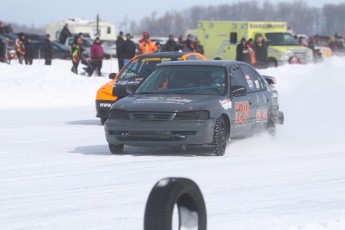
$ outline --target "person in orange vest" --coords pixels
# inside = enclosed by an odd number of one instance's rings
[[[24,41],[25,37],[23,33],[20,33],[18,37],[15,42],[15,45],[16,53],[19,63],[22,64],[24,59],[25,52],[24,45]]]
[[[250,39],[248,40],[246,45],[249,52],[250,58],[251,60],[250,61],[252,62],[248,63],[254,65],[256,64],[256,60],[255,53],[253,47],[254,43],[253,39]]]
[[[140,41],[139,50],[141,54],[153,53],[157,51],[157,47],[155,43],[150,39],[150,36],[148,32],[144,32],[143,34],[143,38]]]

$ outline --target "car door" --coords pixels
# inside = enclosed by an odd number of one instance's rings
[[[251,109],[250,118],[253,124],[253,128],[255,131],[259,131],[265,128],[267,124],[268,118],[268,106],[269,98],[267,94],[266,87],[261,77],[254,68],[245,64],[240,65],[240,66],[244,74],[248,84],[249,88],[249,93],[252,98],[252,102]]]
[[[246,93],[245,95],[239,96],[231,96],[232,104],[233,109],[231,115],[231,138],[237,138],[244,137],[248,136],[251,132],[252,128],[252,120],[250,120],[251,107],[252,99],[250,94]],[[230,67],[230,82],[231,88],[234,86],[242,86],[249,90],[248,84],[242,71],[237,64]]]

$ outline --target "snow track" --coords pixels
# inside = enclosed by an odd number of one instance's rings
[[[345,91],[345,59],[333,58],[319,65],[287,66],[261,71],[277,78],[281,109],[285,112],[286,124],[278,127],[278,136],[273,140],[268,134],[230,143],[225,157],[209,156],[210,148],[193,147],[184,151],[164,147],[146,148],[129,147],[125,149],[125,154],[120,156],[110,155],[104,135],[103,127],[95,116],[94,99],[96,91],[108,79],[77,77],[69,72],[70,62],[55,62],[51,68],[40,65],[30,67],[14,65],[0,65],[0,229],[107,229],[138,230],[143,229],[143,219],[146,200],[152,187],[159,179],[170,176],[187,177],[197,182],[204,195],[208,216],[208,230],[249,229],[345,229],[345,141],[344,134],[345,124],[343,120]]]

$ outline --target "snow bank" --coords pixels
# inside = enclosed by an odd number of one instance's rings
[[[0,63],[0,108],[17,108],[48,107],[65,106],[88,105],[94,104],[96,92],[100,86],[110,80],[106,77],[95,77],[77,76],[70,71],[72,65],[70,61],[53,60],[53,66],[47,66],[43,65],[43,61],[35,61],[32,66],[20,65],[15,63],[11,65]],[[117,61],[114,60],[110,61],[105,61],[103,69],[104,73],[116,72]],[[82,65],[79,65],[79,72],[82,72]]]

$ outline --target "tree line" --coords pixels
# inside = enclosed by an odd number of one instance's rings
[[[326,4],[321,7],[316,7],[310,6],[302,0],[291,2],[272,3],[267,1],[261,4],[255,1],[250,1],[227,4],[204,6],[194,6],[181,11],[171,10],[166,12],[160,16],[155,12],[139,21],[130,21],[126,18],[120,25],[121,28],[134,34],[140,34],[144,31],[148,31],[154,35],[161,36],[166,36],[170,34],[179,35],[183,34],[186,29],[192,29],[197,28],[197,22],[200,20],[215,20],[238,21],[286,21],[295,33],[301,33],[311,35],[324,35],[345,34],[345,2],[340,4]]]

